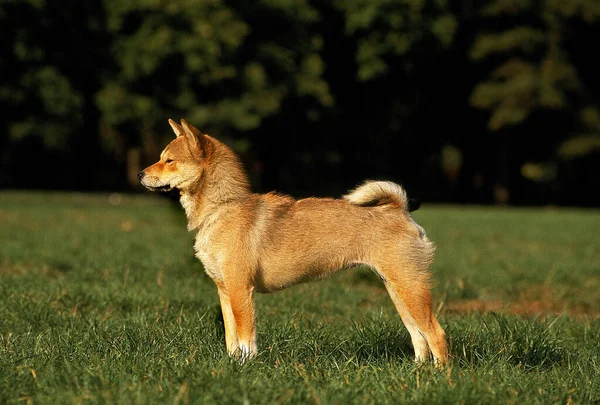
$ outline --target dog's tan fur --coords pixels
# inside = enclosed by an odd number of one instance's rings
[[[152,190],[178,189],[188,220],[188,229],[196,232],[195,250],[207,273],[217,285],[224,320],[227,351],[244,359],[257,353],[253,292],[272,292],[303,282],[323,278],[340,270],[359,264],[370,266],[382,278],[395,306],[410,334],[418,362],[429,358],[429,348],[437,362],[442,364],[448,361],[445,334],[432,312],[429,266],[433,258],[434,246],[409,213],[406,194],[399,185],[389,182],[368,182],[360,186],[342,199],[312,198],[297,200],[281,194],[255,194],[251,192],[246,175],[237,157],[228,147],[182,120],[181,125],[169,120],[177,137],[163,151],[159,161],[139,174],[142,184]]]

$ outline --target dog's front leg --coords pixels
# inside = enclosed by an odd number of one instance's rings
[[[224,324],[225,334],[225,338],[228,354],[233,357],[238,352],[239,348],[238,336],[237,334],[236,325],[234,317],[228,292],[224,284],[218,283],[217,285],[220,301]]]
[[[237,341],[239,350],[237,354],[242,362],[256,355],[257,351],[253,295],[253,287],[245,283],[238,282],[226,283],[229,300],[237,334]]]

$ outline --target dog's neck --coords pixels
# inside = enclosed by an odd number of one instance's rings
[[[195,184],[185,190],[181,190],[180,202],[185,210],[188,221],[188,230],[200,229],[207,218],[219,208],[226,204],[246,199],[251,193],[248,178],[237,156],[229,148],[217,141],[213,140],[216,144],[215,155],[211,160],[218,163],[208,165],[204,170],[202,175]]]

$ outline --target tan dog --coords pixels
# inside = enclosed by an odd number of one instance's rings
[[[168,120],[177,137],[162,152],[159,161],[138,174],[142,184],[150,190],[180,190],[180,200],[188,219],[188,230],[197,232],[195,243],[196,256],[201,260],[207,273],[217,285],[224,320],[227,351],[243,360],[257,353],[253,292],[272,292],[306,281],[321,279],[342,269],[361,264],[369,266],[381,277],[411,337],[417,362],[428,359],[430,349],[436,361],[442,364],[448,360],[445,334],[432,312],[429,266],[433,258],[435,248],[409,213],[406,192],[393,182],[366,182],[341,199],[311,198],[296,200],[288,196],[273,193],[256,195],[250,191],[248,180],[238,158],[228,147],[182,120],[181,124]]]

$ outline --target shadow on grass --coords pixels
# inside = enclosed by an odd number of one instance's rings
[[[265,362],[277,364],[281,363],[308,362],[312,363],[337,364],[347,363],[364,364],[397,361],[412,361],[414,354],[408,333],[400,324],[388,325],[384,319],[366,319],[360,323],[326,324],[313,322],[297,315],[284,324],[275,324],[271,323],[259,331],[259,352]]]
[[[414,357],[414,350],[408,333],[402,325],[396,324],[392,325],[382,319],[369,319],[362,323],[353,325],[352,336],[348,342],[348,346],[345,351],[355,357],[361,362],[369,363],[371,362],[397,360],[412,360]]]
[[[409,334],[401,323],[394,323],[382,318],[366,319],[358,323],[345,324],[349,326],[313,323],[300,317],[295,317],[285,324],[270,325],[259,333],[259,350],[265,363],[298,362],[334,364],[352,363],[359,365],[390,363],[413,363],[414,353]],[[496,367],[500,364],[528,371],[541,371],[565,364],[571,360],[569,351],[561,337],[561,327],[557,324],[558,318],[550,319],[527,318],[511,315],[485,314],[445,323],[452,363],[462,368]],[[222,329],[222,319],[215,318],[220,324]]]

